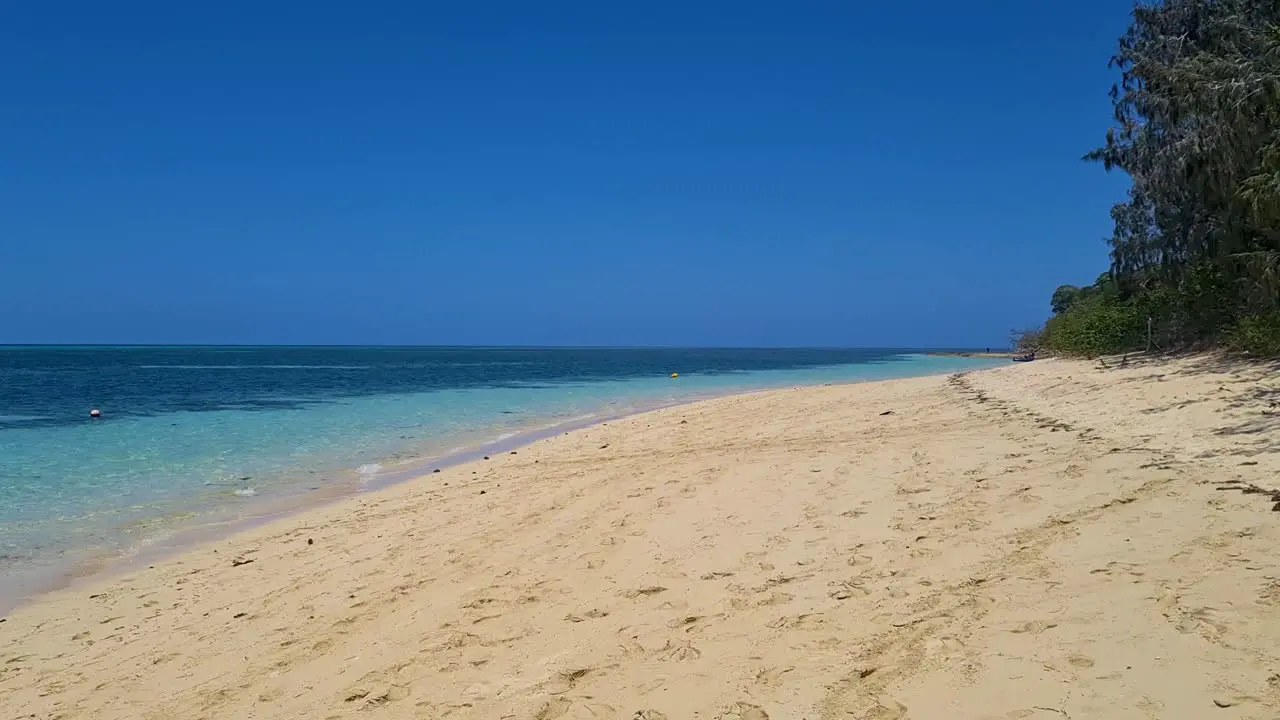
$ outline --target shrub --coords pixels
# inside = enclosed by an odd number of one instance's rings
[[[1096,297],[1073,305],[1070,310],[1051,319],[1046,324],[1042,340],[1045,347],[1056,354],[1074,356],[1095,357],[1134,350],[1142,345],[1145,323],[1140,312],[1132,306],[1101,297]]]
[[[1258,356],[1273,357],[1280,356],[1280,312],[1264,315],[1255,315],[1247,317],[1236,324],[1228,338],[1228,344],[1233,349]]]

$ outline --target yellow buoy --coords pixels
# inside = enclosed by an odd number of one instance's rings
[[[671,378],[678,378],[680,374],[676,373],[672,373],[671,376]]]

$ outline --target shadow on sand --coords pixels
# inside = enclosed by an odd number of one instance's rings
[[[1222,436],[1241,436],[1242,448],[1234,454],[1248,456],[1270,452],[1280,452],[1280,360],[1272,359],[1263,360],[1222,352],[1201,352],[1176,354],[1132,354],[1099,358],[1097,362],[1100,369],[1111,371],[1143,371],[1119,382],[1132,383],[1160,382],[1175,374],[1182,376],[1193,375],[1216,376],[1219,380],[1216,392],[1146,409],[1144,413],[1155,414],[1216,400],[1225,403],[1220,412],[1226,422],[1215,429],[1214,434]]]

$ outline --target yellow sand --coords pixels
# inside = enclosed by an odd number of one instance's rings
[[[1278,718],[1280,713],[1280,519],[1268,496],[1221,488],[1236,481],[1275,486],[1280,463],[1280,413],[1269,414],[1280,376],[1260,368],[1225,368],[1206,358],[1106,370],[1093,363],[1043,361],[970,375],[772,392],[665,410],[543,441],[528,448],[297,516],[94,587],[63,590],[14,613],[0,627],[0,718],[494,718],[964,719],[969,718]]]

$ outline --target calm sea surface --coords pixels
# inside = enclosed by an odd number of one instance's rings
[[[45,570],[62,569],[97,558],[126,556],[203,523],[221,523],[326,494],[341,494],[429,468],[468,448],[558,426],[700,398],[771,387],[916,376],[991,366],[994,361],[926,356],[903,351],[857,350],[768,350],[211,347],[75,348],[0,347],[0,584],[17,589]],[[103,419],[89,420],[91,408],[101,408]]]

